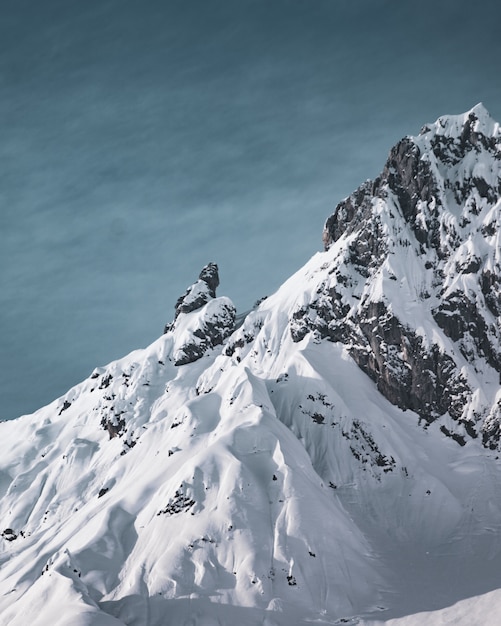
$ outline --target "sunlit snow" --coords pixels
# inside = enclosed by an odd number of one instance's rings
[[[478,255],[486,268],[499,269],[498,231],[501,205],[477,197],[479,209],[467,229],[458,225],[462,213],[444,201],[448,187],[443,187],[442,244],[448,247],[451,229],[463,233],[443,263],[444,283],[437,287],[425,265],[433,257],[413,240],[393,196],[375,201],[374,210],[388,246],[388,256],[369,278],[360,275],[346,260],[351,233],[318,254],[253,311],[222,345],[208,347],[196,361],[176,367],[177,354],[231,303],[227,298],[211,298],[197,310],[180,314],[169,330],[151,345],[97,370],[63,397],[29,416],[0,424],[3,451],[0,461],[0,622],[5,625],[154,626],[357,624],[368,626],[415,626],[419,624],[496,625],[501,604],[501,470],[498,450],[484,447],[480,437],[459,442],[443,434],[459,427],[447,413],[424,425],[417,414],[390,403],[351,358],[347,344],[324,340],[314,330],[295,340],[290,332],[297,311],[311,303],[306,324],[320,324],[322,297],[333,285],[342,290],[347,319],[365,302],[388,302],[392,312],[429,345],[451,354],[473,392],[464,408],[464,422],[477,424],[479,415],[497,420],[500,398],[498,373],[483,357],[470,361],[463,349],[439,328],[431,313],[441,293],[477,289],[476,283],[456,269]],[[457,137],[469,116],[441,118],[415,141],[424,149],[434,132]],[[499,159],[464,165],[474,175],[500,180]],[[480,105],[474,108],[480,132],[498,137],[500,130]],[[343,266],[343,282],[337,283],[335,270]],[[434,207],[420,206],[423,216]]]

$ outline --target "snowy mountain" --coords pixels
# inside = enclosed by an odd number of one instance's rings
[[[324,226],[324,249],[247,315],[237,315],[231,300],[215,295],[219,284],[218,266],[210,263],[176,304],[174,319],[155,343],[93,372],[89,378],[35,414],[0,424],[3,452],[0,462],[0,623],[7,625],[116,626],[367,624],[497,624],[501,598],[501,390],[500,386],[501,276],[499,235],[501,222],[501,130],[481,104],[463,115],[444,117],[393,147],[380,178],[368,181],[338,205]]]

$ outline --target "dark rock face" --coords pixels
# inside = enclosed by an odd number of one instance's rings
[[[482,427],[482,441],[484,446],[492,450],[499,449],[499,443],[501,439],[501,402],[498,401],[485,421]]]
[[[297,308],[290,321],[290,332],[294,342],[299,342],[310,332],[315,331],[320,338],[346,343],[350,334],[345,318],[351,308],[343,303],[342,296],[336,288],[324,285],[318,292],[319,298],[302,307]]]
[[[403,409],[413,410],[428,423],[448,411],[452,418],[457,421],[461,419],[463,406],[471,391],[466,382],[457,371],[453,359],[434,345],[429,349],[424,348],[422,339],[409,329],[403,326],[395,316],[391,314],[382,302],[368,304],[360,320],[360,329],[366,341],[365,345],[354,344],[350,353],[359,366],[377,383],[378,388],[389,401]]]
[[[477,354],[484,357],[491,366],[498,371],[501,371],[501,356],[496,348],[496,329],[488,327],[475,302],[467,298],[463,292],[454,292],[443,301],[433,312],[433,316],[446,335],[459,344],[461,352],[466,359],[474,358]],[[471,350],[472,342],[476,350]]]
[[[177,300],[175,307],[175,320],[165,326],[164,333],[177,330],[184,317],[183,324],[189,324],[185,330],[185,338],[183,344],[174,350],[174,365],[183,365],[194,362],[200,358],[210,349],[222,344],[225,339],[232,333],[235,327],[236,310],[229,298],[216,298],[216,290],[219,285],[219,277],[218,266],[214,263],[210,263],[201,270],[198,280],[187,289],[186,293]],[[186,322],[187,315],[195,315],[195,317]]]
[[[472,392],[459,372],[453,359],[436,346],[426,349],[421,338],[403,324],[391,313],[383,302],[371,302],[355,318],[346,319],[347,307],[342,305],[340,295],[331,289],[330,298],[322,298],[321,304],[314,301],[310,306],[298,309],[290,322],[291,335],[294,341],[300,341],[310,332],[315,332],[320,338],[343,343],[348,346],[350,355],[361,369],[376,382],[378,389],[389,401],[403,409],[415,411],[427,424],[448,411],[452,418],[461,422],[463,405]],[[313,310],[316,316],[310,315]]]
[[[198,279],[203,281],[207,284],[209,291],[209,295],[214,298],[216,297],[216,290],[219,285],[219,281],[218,266],[214,263],[208,263],[201,271]]]
[[[406,220],[415,226],[416,210],[418,201],[429,202],[438,196],[436,183],[428,162],[421,159],[421,153],[419,147],[408,138],[404,138],[391,150],[389,158],[383,171],[382,179],[386,181],[390,190],[397,196],[403,214]],[[423,236],[418,227],[415,231],[419,241]]]
[[[481,273],[480,280],[481,290],[484,296],[486,305],[492,314],[497,317],[501,316],[501,277],[489,270],[485,270]]]
[[[210,263],[201,270],[198,281],[188,288],[185,294],[178,299],[175,306],[176,318],[181,313],[188,313],[198,309],[208,302],[209,299],[216,297],[216,289],[219,284],[218,266],[214,263]]]
[[[179,297],[175,305],[175,315],[174,322],[166,325],[164,329],[164,334],[172,328],[175,321],[181,313],[189,313],[198,309],[205,305],[209,300],[216,297],[216,290],[219,285],[219,274],[217,264],[211,262],[202,268],[197,281],[186,290],[185,294]]]
[[[221,298],[213,301],[215,306],[211,307],[207,311],[206,315],[202,317],[198,325],[194,330],[190,339],[178,350],[174,353],[174,364],[178,366],[187,364],[195,361],[202,357],[208,350],[222,344],[225,339],[232,333],[235,325],[236,310],[231,301],[225,298]]]
[[[363,184],[352,194],[338,205],[335,211],[327,220],[324,228],[323,237],[324,245],[326,249],[334,242],[338,240],[343,234],[349,234],[355,230],[363,221],[371,216],[371,204],[378,188],[378,179],[375,182],[367,181]]]
[[[421,159],[421,153],[419,147],[409,138],[404,138],[392,149],[382,174],[374,181],[367,181],[356,191],[336,207],[334,214],[327,219],[324,229],[323,238],[325,250],[343,234],[350,234],[359,226],[373,217],[372,205],[375,198],[386,198],[389,190],[396,196],[403,215],[408,223],[412,225],[416,238],[422,243],[436,244],[436,234],[425,232],[416,220],[418,202],[431,203],[433,199],[438,197],[437,184],[428,163]]]
[[[467,363],[474,373],[487,366],[501,374],[501,268],[494,243],[501,223],[500,210],[493,216],[492,210],[501,197],[501,135],[484,109],[479,105],[459,122],[460,117],[442,118],[432,127],[424,127],[419,137],[402,139],[391,151],[381,175],[374,181],[367,181],[338,205],[326,222],[323,234],[325,251],[341,239],[336,265],[308,303],[296,308],[290,320],[291,337],[296,343],[311,333],[318,339],[344,343],[356,363],[375,383],[385,397],[400,408],[414,410],[427,425],[445,414],[451,418],[455,428],[441,426],[442,433],[464,446],[466,436],[476,437],[481,432],[484,445],[495,448],[501,445],[501,409],[467,410],[475,391],[463,372],[462,363]],[[422,308],[430,326],[437,324],[440,333],[427,336],[423,328],[417,333],[412,320],[394,315],[391,298],[378,288],[378,296],[370,295],[373,280],[408,282],[406,271],[399,273],[399,258],[406,259],[411,254],[414,273],[422,273],[415,299],[429,304]],[[446,339],[438,343],[436,338],[441,332]],[[390,291],[397,298],[394,286]]]

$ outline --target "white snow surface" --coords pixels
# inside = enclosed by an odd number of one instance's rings
[[[342,266],[351,279],[343,284],[343,297],[354,311],[366,299],[389,302],[395,315],[431,343],[454,356],[474,391],[464,414],[487,415],[495,410],[500,394],[498,374],[480,357],[472,365],[437,325],[431,314],[438,293],[413,240],[406,245],[407,228],[391,196],[373,205],[387,238],[389,251],[383,265],[367,280],[345,264],[349,236],[339,238],[326,252],[319,253],[251,313],[233,335],[192,364],[175,367],[173,361],[185,334],[201,327],[208,307],[192,313],[151,345],[97,370],[65,395],[32,415],[0,424],[0,624],[7,626],[165,626],[358,624],[368,626],[496,625],[501,611],[501,464],[498,451],[485,449],[479,439],[469,438],[463,447],[443,435],[439,427],[450,422],[447,414],[425,429],[414,412],[402,410],[387,401],[351,358],[346,345],[320,339],[313,331],[296,344],[291,338],[290,321],[298,308],[311,302],[336,280],[334,269]],[[461,240],[443,261],[445,290],[477,289],[468,276],[453,269],[472,256],[480,257],[484,267],[499,268],[499,232],[501,205],[476,197],[478,214],[469,216],[469,226],[459,226],[460,214],[468,210],[445,200],[441,220],[453,221]],[[468,116],[443,117],[416,139],[423,152],[433,132],[458,136]],[[501,180],[499,160],[481,158],[457,165],[456,176],[480,172],[491,181]],[[489,136],[500,136],[499,127],[480,104],[476,106],[477,126]],[[483,236],[482,225],[495,223],[495,234]]]

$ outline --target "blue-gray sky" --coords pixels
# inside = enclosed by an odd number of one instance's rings
[[[11,418],[42,406],[88,375],[92,369],[154,340],[172,317],[175,300],[209,260],[220,264],[220,294],[230,296],[241,311],[272,291],[321,247],[321,227],[338,202],[364,180],[378,174],[393,143],[443,114],[463,112],[482,100],[495,118],[501,121],[501,82],[499,78],[501,5],[494,0],[213,0],[1,0],[0,11],[0,418]]]

